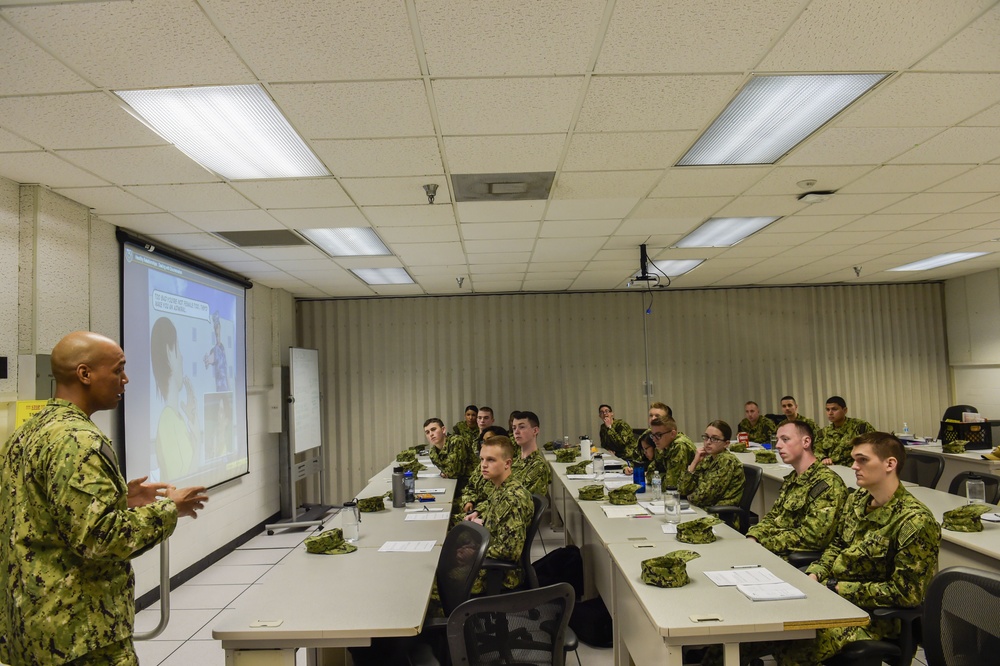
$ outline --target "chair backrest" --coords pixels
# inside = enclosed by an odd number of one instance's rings
[[[548,498],[534,493],[532,497],[534,510],[532,520],[527,530],[525,542],[519,562],[523,572],[523,586],[532,589],[538,588],[539,584],[535,570],[531,563],[531,548],[540,525],[543,513],[548,506]]]
[[[984,481],[986,493],[986,502],[989,504],[1000,504],[1000,476],[990,474],[967,471],[964,471],[957,474],[951,481],[948,492],[960,496],[966,496],[966,481],[972,478],[980,479]]]
[[[941,419],[943,421],[951,420],[954,421],[962,421],[963,413],[966,412],[979,413],[976,407],[969,405],[955,405],[947,407]],[[945,430],[943,424],[939,429],[937,439],[943,441]]]
[[[447,633],[452,663],[457,666],[495,664],[511,664],[563,666],[565,657],[565,637],[567,625],[575,603],[575,592],[569,583],[559,583],[551,586],[499,595],[473,598],[459,606],[449,617]]]
[[[966,567],[952,567],[938,573],[928,588],[922,621],[924,650],[929,666],[952,666],[960,664],[970,666],[996,664],[1000,648],[1000,574]]]
[[[769,413],[764,416],[772,421],[776,426],[788,418],[783,414],[777,414]]]
[[[901,480],[913,482],[924,487],[935,488],[944,470],[945,463],[942,457],[924,453],[914,452],[907,450],[903,469],[900,475]]]
[[[762,477],[762,469],[755,465],[743,464],[743,468],[745,476],[745,483],[739,506],[744,511],[749,512],[752,503],[761,483]]]
[[[462,521],[451,529],[444,541],[436,570],[436,582],[445,616],[449,616],[456,607],[470,598],[472,587],[484,560],[490,541],[489,531],[481,525],[470,521]]]

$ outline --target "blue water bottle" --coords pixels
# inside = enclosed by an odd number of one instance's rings
[[[414,475],[412,470],[406,470],[404,474],[404,481],[406,500],[407,503],[411,503],[415,501],[415,484]]]
[[[633,483],[639,486],[635,493],[644,493],[646,489],[646,469],[644,464],[639,462],[632,462],[633,470],[632,476],[633,478]]]

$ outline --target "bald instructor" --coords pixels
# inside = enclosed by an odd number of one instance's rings
[[[37,414],[18,429],[0,449],[0,579],[4,602],[0,606],[0,662],[16,666],[40,664],[108,664],[129,666],[139,664],[132,643],[134,612],[134,575],[129,561],[170,536],[181,516],[194,517],[208,499],[202,487],[177,489],[168,484],[146,482],[146,477],[125,483],[110,441],[89,418],[94,412],[113,409],[120,403],[127,382],[124,351],[110,338],[84,331],[68,334],[52,350],[51,361],[56,383],[55,397]]]

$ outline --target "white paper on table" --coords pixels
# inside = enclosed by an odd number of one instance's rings
[[[693,508],[689,506],[688,508],[682,508],[680,511],[681,514],[688,514],[692,515],[697,514],[697,511]]]
[[[443,494],[446,492],[446,488],[415,488],[415,493]]]
[[[605,472],[605,479],[617,480],[618,479],[628,479],[627,483],[631,483],[632,477],[630,474],[626,474],[619,472]]]
[[[996,512],[986,513],[981,515],[981,519],[990,522],[1000,522],[1000,513]]]
[[[764,567],[756,567],[711,571],[707,571],[703,573],[718,586],[749,585],[747,586],[782,583],[781,579]]]
[[[677,534],[677,524],[673,523],[664,523],[662,526],[662,532],[665,534]]]
[[[661,502],[644,501],[640,501],[639,504],[641,506],[653,515],[662,515],[665,513],[664,504]]]
[[[439,512],[444,511],[444,507],[426,507],[422,506],[417,508],[409,508],[405,509],[405,513],[428,512]]]
[[[780,583],[752,585],[737,585],[736,588],[751,600],[756,601],[782,600],[793,599],[803,599],[807,597],[802,591],[790,584],[785,582]]]
[[[567,479],[572,480],[593,480],[596,476],[592,473],[588,474],[567,474]]]
[[[379,552],[430,552],[433,548],[436,542],[432,540],[430,541],[387,541],[379,548]]]
[[[648,512],[639,505],[613,505],[610,504],[601,506],[608,518],[624,518],[636,515],[648,515]]]
[[[443,520],[447,520],[449,517],[449,513],[442,511],[417,511],[406,516],[405,521]]]
[[[428,467],[432,467],[435,466],[434,462],[428,457],[418,457],[417,460],[422,464]]]
[[[606,473],[604,480],[605,481],[604,485],[607,490],[614,490],[623,486],[631,483],[631,479],[620,478],[616,479],[609,479],[609,477]]]

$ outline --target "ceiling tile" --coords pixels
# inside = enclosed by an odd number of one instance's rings
[[[429,70],[437,77],[468,76],[500,76],[573,74],[585,72],[605,9],[605,0],[551,0],[541,3],[511,3],[504,0],[470,3],[465,0],[441,0],[436,3],[417,3],[417,15]]]
[[[569,120],[576,105],[584,79],[580,77],[561,77],[557,78],[524,78],[437,80],[432,82],[442,133],[446,135],[467,134],[496,134],[563,133],[569,130]]]
[[[636,247],[616,249],[600,249],[593,257],[594,265],[598,264],[605,265],[611,262],[620,262],[623,266],[622,270],[636,272],[638,265],[639,249],[637,245]]]
[[[904,73],[898,78],[884,85],[875,93],[862,99],[858,104],[850,108],[837,123],[837,127],[890,127],[909,126],[938,127],[956,124],[1000,101],[1000,74]]]
[[[176,214],[186,221],[206,231],[224,232],[281,229],[282,225],[266,212],[258,209],[251,210],[230,210],[207,212],[180,212]]]
[[[703,222],[707,218],[700,216],[694,217],[650,218],[632,218],[624,221],[617,231],[619,235],[636,236],[648,236],[656,234],[686,234]]]
[[[297,0],[292,12],[286,0],[203,0],[211,15],[220,22],[223,32],[259,76],[265,80],[282,81],[400,78],[419,76],[419,71],[406,8],[403,3],[348,0],[334,3],[327,0]]]
[[[471,267],[471,274],[477,279],[481,277],[490,275],[494,276],[501,275],[512,276],[515,274],[524,275],[528,267],[528,263],[520,263],[516,264],[482,265]]]
[[[98,215],[140,213],[158,213],[159,209],[116,187],[97,187],[95,188],[64,188],[56,191],[64,196],[87,206],[95,211]]]
[[[961,210],[962,213],[996,213],[1000,212],[1000,196],[995,196],[967,207]]]
[[[537,234],[540,224],[536,222],[503,222],[497,223],[461,224],[461,235],[466,240],[489,240],[535,238]]]
[[[871,214],[907,197],[909,195],[902,193],[895,193],[891,194],[838,194],[826,201],[808,205],[808,214],[817,215]]]
[[[521,281],[503,281],[501,282],[492,282],[484,284],[475,284],[475,291],[479,293],[494,293],[515,292],[520,290],[521,286]]]
[[[304,246],[292,247],[248,247],[244,250],[252,256],[265,261],[298,261],[303,262],[307,261],[324,260],[330,263],[331,268],[335,265],[321,251],[310,245]]]
[[[358,268],[400,268],[404,266],[397,256],[371,256],[369,257],[337,257],[335,260],[336,264],[347,270]]]
[[[935,216],[934,212],[923,214],[885,214],[867,215],[855,222],[839,227],[843,231],[887,230],[896,231],[910,228]]]
[[[332,262],[330,258],[323,256],[323,258],[303,259],[279,259],[269,258],[266,265],[287,272],[295,277],[309,281],[306,276],[315,278],[318,271],[329,277],[336,274],[345,279],[351,278],[347,272]]]
[[[768,228],[773,231],[780,232],[829,231],[843,227],[860,218],[859,214],[847,215],[811,215],[807,213],[811,210],[807,208],[801,213],[785,217],[774,222]]]
[[[784,166],[775,168],[744,193],[753,196],[776,195],[794,195],[795,197],[808,191],[837,191],[872,169],[868,166]],[[808,188],[803,187],[797,184],[805,180],[815,180],[816,184]]]
[[[732,201],[714,214],[715,217],[767,217],[791,215],[804,209],[809,205],[792,196],[743,196]]]
[[[697,218],[706,219],[714,214],[731,201],[733,197],[686,197],[684,198],[662,199],[648,199],[640,203],[630,216],[634,218]]]
[[[312,142],[317,153],[335,175],[339,177],[370,177],[428,175],[443,174],[443,168],[437,142],[435,138],[404,138],[400,139],[337,140],[319,140]]]
[[[177,212],[235,210],[242,210],[254,208],[253,204],[225,183],[210,183],[204,184],[155,185],[142,185],[126,187],[126,190],[147,201],[166,210]]]
[[[956,177],[930,189],[931,192],[996,192],[1000,187],[1000,165],[983,165],[967,171]],[[947,169],[962,169],[962,167],[951,167],[943,166],[938,168],[943,171]]]
[[[576,239],[556,238],[540,239],[536,242],[532,257],[532,261],[578,261],[591,259],[599,250],[605,241],[601,238],[580,238]]]
[[[733,167],[675,167],[668,169],[664,177],[650,195],[652,197],[673,197],[677,196],[700,197],[741,194],[773,169],[769,166],[758,167],[750,166],[737,166]]]
[[[992,107],[961,123],[964,126],[969,126],[992,127],[1000,125],[1000,103]]]
[[[603,273],[592,271],[587,271],[574,281],[572,287],[575,290],[609,290],[618,288],[622,286],[625,280],[620,273],[615,272]]]
[[[465,253],[460,242],[445,242],[443,243],[397,243],[392,246],[395,253],[405,265],[433,265],[443,263],[462,263],[465,259]]]
[[[457,204],[458,214],[463,223],[537,221],[541,220],[545,206],[545,201],[510,201],[508,202],[465,202]]]
[[[565,272],[579,272],[584,270],[589,263],[585,261],[571,261],[569,262],[532,262],[528,267],[528,273]]]
[[[530,252],[533,248],[535,241],[534,237],[527,238],[502,239],[480,240],[466,240],[464,244],[471,260],[471,255],[487,253],[513,253]]]
[[[545,216],[546,220],[608,219],[616,218],[621,219],[634,209],[639,200],[638,198],[610,198],[608,199],[567,199],[550,201]]]
[[[444,138],[445,151],[450,173],[511,173],[556,171],[566,142],[567,134],[546,134],[538,135],[466,136]]]
[[[289,179],[258,181],[235,181],[231,183],[232,187],[240,192],[255,204],[265,209],[276,208],[311,208],[351,206],[352,202],[335,179],[329,177],[314,179]]]
[[[198,5],[184,0],[160,0],[154,3],[110,2],[5,9],[5,16],[101,88],[118,89],[241,83],[253,83],[254,78]]]
[[[759,246],[782,247],[793,247],[818,238],[828,232],[817,231],[807,232],[774,232],[766,229],[745,239],[738,244],[741,246]]]
[[[455,276],[467,274],[468,266],[463,263],[452,265],[430,265],[413,267],[410,271],[411,276],[423,278],[427,276],[434,276],[439,277],[448,276],[450,280]],[[422,278],[421,283],[425,283]]]
[[[872,241],[875,244],[900,244],[903,248],[910,247],[916,243],[930,243],[944,238],[950,235],[950,232],[945,230],[926,230],[918,231],[909,229],[901,232],[892,233]]]
[[[863,246],[885,236],[889,235],[892,232],[886,231],[853,231],[849,232],[843,231],[831,231],[823,237],[829,240],[831,246],[849,244],[847,245]]]
[[[40,152],[27,152],[23,153],[4,153],[0,159],[0,176],[21,184],[41,183],[54,188],[105,186],[109,183],[66,162],[53,154]]]
[[[673,165],[696,137],[696,132],[668,132],[646,133],[631,133],[573,134],[563,168],[569,171],[596,171],[650,169],[661,169]]]
[[[175,222],[163,225],[163,232],[159,233],[152,231],[148,232],[151,238],[171,247],[183,250],[201,251],[208,249],[232,249],[233,245],[209,233],[176,233],[174,229],[180,230],[180,225],[192,229],[189,225],[174,218]],[[253,257],[242,252],[233,261],[256,261]],[[124,226],[145,233],[141,228],[137,228],[136,221]],[[150,221],[150,227],[159,222]]]
[[[840,190],[839,193],[849,193],[920,192],[968,170],[968,166],[950,165],[883,165],[869,172]],[[964,191],[962,190],[942,190],[946,191]]]
[[[171,145],[129,148],[116,148],[100,150],[67,150],[56,153],[66,160],[96,174],[112,183],[123,186],[186,183],[203,183],[216,181],[220,178],[198,164]]]
[[[541,279],[534,279],[526,278],[523,287],[523,291],[564,291],[570,288],[573,283],[572,279],[555,280]]]
[[[92,90],[92,86],[24,36],[7,23],[0,20],[0,96],[38,94],[87,90]]]
[[[707,126],[739,88],[743,79],[742,75],[672,76],[596,76],[591,79],[576,127],[579,132],[664,131],[669,130],[700,130]]]
[[[372,226],[357,207],[344,207],[342,208],[287,209],[272,209],[268,210],[271,216],[277,219],[289,228],[296,229],[347,227],[365,227]]]
[[[149,214],[104,214],[100,217],[107,222],[143,235],[153,235],[157,237],[162,237],[167,234],[178,236],[183,235],[181,242],[197,240],[198,248],[193,248],[189,245],[177,245],[183,249],[199,249],[203,247],[230,247],[231,245],[219,239],[200,232],[198,228],[168,213],[153,213]],[[169,244],[173,244],[173,240],[166,240]]]
[[[339,139],[420,136],[434,135],[434,130],[423,82],[419,80],[398,81],[280,84],[271,87],[276,103],[293,122],[300,134],[309,139]]]
[[[835,127],[820,132],[805,143],[794,149],[782,162],[783,166],[793,165],[882,164],[927,140],[942,128],[839,128]]]
[[[952,127],[897,157],[893,162],[897,164],[930,163],[977,164],[990,161],[1000,157],[1000,127]]]
[[[990,223],[996,220],[1000,219],[1000,215],[993,213],[980,213],[974,214],[954,213],[939,216],[927,221],[913,226],[912,228],[916,230],[935,229],[967,229]]]
[[[444,242],[456,242],[460,240],[456,225],[442,225],[438,226],[403,226],[399,227],[379,226],[378,234],[386,243],[393,244],[399,243]]]
[[[965,28],[928,56],[918,63],[920,68],[926,70],[974,70],[985,71],[997,69],[997,36],[1000,32],[1000,4],[995,6]]]
[[[927,193],[917,194],[881,210],[880,212],[886,214],[927,213],[948,213],[976,203],[988,197],[988,193],[982,192],[976,193]]]
[[[924,56],[932,46],[939,43],[982,11],[992,0],[957,3],[943,3],[938,0],[911,0],[906,9],[907,20],[902,20],[898,3],[893,0],[815,0],[798,18],[758,66],[764,71],[865,71],[906,68]]]
[[[384,226],[437,225],[452,225],[456,224],[452,206],[447,205],[443,206],[425,204],[421,206],[368,206],[363,208],[363,212],[375,227]]]
[[[492,264],[503,264],[508,263],[512,264],[523,263],[527,263],[531,258],[531,252],[515,252],[504,254],[496,254],[494,253],[469,255],[468,260],[469,264],[473,266],[477,265]]]
[[[250,261],[256,259],[244,250],[229,246],[229,247],[217,249],[199,249],[198,256],[212,262],[233,261]]]
[[[552,199],[579,199],[627,197],[644,197],[662,173],[658,170],[645,171],[568,172],[564,171],[557,175],[552,195]]]
[[[611,234],[621,224],[621,219],[603,220],[585,220],[578,220],[544,221],[538,237],[545,238],[554,238],[597,237],[604,238]]]
[[[6,130],[0,128],[0,152],[23,152],[38,151],[41,146],[21,138]]]
[[[434,183],[438,185],[435,201],[435,205],[444,205],[452,202],[448,180],[443,175],[400,178],[341,179],[340,183],[359,206],[376,205],[388,205],[427,204],[427,197],[422,185]]]

